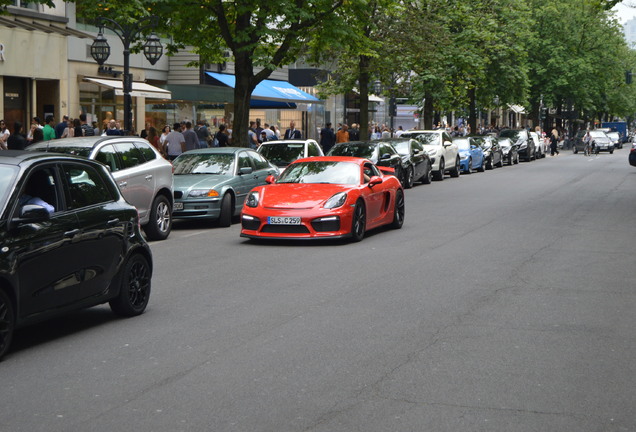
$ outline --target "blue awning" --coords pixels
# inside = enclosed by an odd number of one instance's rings
[[[306,103],[322,103],[323,101],[303,91],[286,81],[264,80],[258,84],[252,93],[251,97],[253,101],[255,100],[277,102],[285,104]],[[210,72],[205,73],[226,86],[233,88],[235,87],[235,76],[233,75]]]

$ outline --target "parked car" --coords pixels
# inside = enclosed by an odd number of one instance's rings
[[[535,132],[529,132],[530,140],[531,138],[535,145],[535,159],[545,158],[547,154],[550,150],[549,149],[549,145],[546,140],[545,140]]]
[[[456,144],[459,150],[460,160],[460,166],[463,173],[470,174],[472,170],[476,170],[482,173],[485,169],[485,160],[483,150],[479,144],[471,137],[453,137],[453,143]]]
[[[82,137],[44,141],[28,146],[26,150],[53,152],[77,155],[96,160],[107,166],[126,200],[138,209],[141,223],[148,238],[152,240],[165,240],[169,235],[172,224],[173,186],[172,165],[151,145],[144,139],[132,136],[111,136],[105,137],[96,136],[92,137]]]
[[[8,150],[0,152],[0,239],[4,251],[0,256],[0,358],[9,350],[15,329],[75,310],[109,302],[114,313],[124,316],[134,316],[142,313],[147,306],[151,289],[152,257],[150,250],[139,229],[138,211],[125,200],[106,167],[99,163],[84,158],[50,153]]]
[[[421,182],[425,184],[430,184],[432,179],[432,169],[429,156],[424,150],[422,145],[416,139],[404,138],[392,138],[380,140],[390,144],[395,148],[402,158],[402,165],[405,170],[405,182],[403,186],[406,188],[411,188],[415,182]]]
[[[253,189],[248,196],[241,217],[242,225],[241,236],[253,239],[317,239],[350,237],[354,241],[361,241],[368,230],[385,225],[398,229],[402,227],[405,215],[404,194],[403,187],[394,175],[384,175],[372,161],[360,158],[327,156],[299,160],[292,163],[278,179],[270,178],[273,183]]]
[[[460,173],[460,160],[458,148],[453,142],[449,134],[443,130],[414,130],[402,133],[400,138],[413,138],[419,141],[432,160],[431,161],[434,179],[440,181],[444,179],[445,173],[449,173],[451,177],[459,177]]]
[[[601,130],[591,130],[590,133],[594,151],[597,155],[600,151],[606,151],[613,155],[614,147],[609,137]],[[576,154],[580,151],[584,153],[586,144],[584,138],[585,138],[586,130],[579,130],[572,141],[572,149],[574,154]]]
[[[265,185],[267,176],[280,174],[278,168],[266,160],[262,155],[251,149],[239,147],[214,147],[187,151],[181,154],[173,161],[174,169],[174,204],[173,217],[183,219],[204,219],[217,221],[220,226],[226,227],[231,225],[233,216],[240,213],[247,195],[251,189],[259,185]]]
[[[524,129],[505,129],[500,132],[499,136],[503,138],[510,138],[512,142],[517,145],[517,150],[519,157],[523,158],[526,162],[532,161],[535,157],[535,145],[533,140],[529,136],[528,132]]]
[[[628,156],[628,160],[630,165],[632,166],[636,166],[636,143],[633,143]]]
[[[518,146],[509,138],[499,138],[498,141],[501,147],[504,156],[504,160],[506,161],[508,165],[516,164],[520,163],[519,162]]]
[[[389,167],[394,169],[394,174],[403,186],[406,182],[406,167],[401,156],[397,151],[390,143],[379,140],[371,141],[354,141],[335,144],[329,151],[328,156],[345,156],[369,159],[375,164],[379,166]]]
[[[608,131],[610,132],[606,132],[606,134],[613,144],[615,149],[622,149],[623,146],[621,137],[620,136],[619,132],[613,131]]]
[[[491,170],[495,167],[502,167],[503,165],[504,155],[498,140],[494,137],[489,135],[482,136],[474,136],[473,138],[482,148],[484,155],[485,161],[485,166],[487,170]]]
[[[303,158],[324,155],[321,147],[315,140],[310,139],[306,140],[284,140],[268,141],[263,143],[258,147],[257,151],[262,155],[270,162],[277,166],[281,172],[292,162],[298,159]]]

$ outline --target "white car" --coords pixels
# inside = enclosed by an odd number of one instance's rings
[[[610,132],[606,132],[606,134],[610,139],[614,145],[615,150],[616,149],[621,149],[622,147],[622,143],[621,138],[619,132],[613,131],[608,131]]]
[[[322,149],[316,141],[311,139],[305,140],[277,140],[264,142],[258,147],[257,152],[266,158],[270,162],[279,168],[281,174],[288,165],[298,159],[316,156],[324,156]]]
[[[454,144],[449,134],[444,130],[414,130],[408,131],[401,134],[400,138],[413,138],[417,140],[422,144],[424,149],[428,154],[431,160],[433,177],[436,180],[444,180],[444,174],[448,172],[451,177],[459,177],[460,173],[460,159],[457,144]]]
[[[529,134],[531,138],[535,144],[535,158],[537,159],[541,158],[545,158],[547,153],[549,150],[549,146],[546,141],[535,132],[530,131]]]

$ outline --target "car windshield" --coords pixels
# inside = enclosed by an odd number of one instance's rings
[[[607,136],[611,138],[618,139],[619,137],[619,136],[618,132],[611,132],[607,133]]]
[[[410,141],[408,140],[403,140],[399,141],[392,141],[391,143],[400,155],[409,155],[410,153]]]
[[[9,165],[0,165],[0,202],[3,206],[6,205],[9,193],[14,182],[14,179],[18,171],[17,167]]]
[[[519,131],[508,129],[509,130],[504,130],[500,132],[500,137],[503,137],[510,138],[514,141],[518,141],[517,140],[519,136]]]
[[[356,163],[348,162],[324,161],[315,162],[302,162],[291,164],[283,173],[276,182],[277,184],[284,183],[310,183],[314,184],[319,183],[338,184],[355,185],[360,184],[360,167]]]
[[[174,175],[198,174],[221,175],[231,175],[234,171],[234,154],[197,153],[183,154],[173,161],[174,171]]]
[[[590,134],[591,137],[596,138],[606,138],[606,136],[604,132],[600,131],[591,131]]]
[[[50,152],[68,154],[80,156],[84,157],[88,157],[92,151],[93,147],[81,146],[65,146],[47,145],[41,142],[41,144],[29,146],[28,149],[31,150],[45,151]]]
[[[512,144],[510,140],[511,139],[506,138],[502,138],[504,139],[499,139],[499,144],[503,147],[510,147]]]
[[[441,134],[437,133],[407,133],[402,135],[402,137],[417,138],[423,145],[441,145],[441,139],[440,141]]]
[[[272,144],[262,145],[259,150],[262,155],[271,162],[280,167],[284,167],[288,165],[292,162],[304,156],[304,143],[286,143],[284,144]]]
[[[347,156],[365,158],[371,158],[373,154],[375,147],[373,144],[366,144],[363,143],[359,144],[339,144],[333,147],[329,153],[332,156]]]
[[[467,139],[454,139],[453,142],[454,143],[458,146],[459,149],[464,150],[469,150],[470,148],[470,141]]]

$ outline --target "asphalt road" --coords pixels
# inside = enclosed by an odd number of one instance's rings
[[[155,266],[150,306],[143,316],[126,320],[114,318],[106,305],[18,331],[12,350],[0,365],[0,431],[309,431],[313,432],[434,431],[635,431],[636,427],[636,317],[634,210],[636,206],[636,169],[627,164],[627,149],[592,157],[563,152],[560,156],[414,187],[406,192],[406,223],[401,230],[380,229],[358,243],[254,243],[239,237],[239,227],[220,228],[200,223],[177,223],[169,240],[152,244]]]

